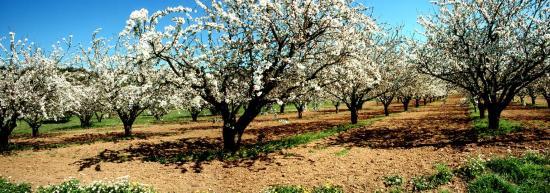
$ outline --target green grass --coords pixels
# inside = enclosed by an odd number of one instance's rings
[[[411,184],[413,185],[413,190],[416,191],[421,191],[433,189],[437,188],[439,186],[449,183],[453,176],[454,176],[453,172],[448,166],[441,164],[436,164],[435,169],[436,169],[436,173],[435,174],[416,177],[411,180]]]
[[[474,110],[470,110],[470,117],[472,118],[473,122],[473,129],[477,134],[478,136],[485,137],[504,135],[510,133],[518,131],[521,131],[523,128],[520,122],[505,119],[501,117],[499,123],[499,129],[497,130],[492,130],[488,129],[488,120],[487,118],[481,119],[479,113],[479,111],[475,112],[472,111]]]
[[[338,157],[342,157],[346,156],[349,152],[350,148],[345,148],[335,153],[336,156]]]
[[[175,110],[162,117],[162,121],[157,121],[153,116],[147,115],[144,113],[137,118],[134,125],[145,125],[161,123],[171,123],[185,121],[190,121],[191,117],[189,112],[184,110]],[[56,123],[44,124],[40,127],[39,132],[42,133],[46,133],[63,131],[72,130],[85,130],[90,128],[81,128],[79,118],[73,115],[68,122],[64,123]],[[122,126],[122,123],[119,118],[115,115],[108,118],[104,118],[101,123],[96,121],[95,116],[92,120],[93,124],[91,128],[98,128],[113,127]],[[22,121],[18,121],[18,126],[14,129],[13,134],[29,134],[32,132],[31,129],[26,122]],[[209,115],[208,109],[201,113],[202,116]]]
[[[495,158],[485,162],[486,169],[483,173],[478,175],[469,182],[468,186],[469,192],[474,193],[504,192],[523,193],[543,193],[550,192],[550,161],[548,153],[545,155],[529,153],[521,157],[515,157],[511,156],[502,158]]]
[[[173,123],[185,121],[191,121],[191,117],[190,113],[186,110],[173,110],[166,115],[162,117],[162,121],[157,121],[153,116],[149,115],[145,112],[136,119],[134,125],[145,125],[163,123]],[[71,130],[80,130],[91,129],[89,128],[81,128],[79,118],[73,115],[68,122],[64,123],[52,123],[44,124],[40,127],[39,132],[42,133],[47,133],[64,131]],[[103,119],[102,122],[97,122],[94,116],[92,120],[92,128],[121,127],[123,125],[118,116],[114,115]],[[26,122],[21,120],[17,122],[18,126],[15,128],[12,134],[17,135],[27,135],[31,133],[31,129]],[[293,104],[290,103],[285,106],[285,113],[296,112],[296,109]],[[333,108],[331,102],[320,102],[320,108],[323,109],[329,108]],[[201,114],[201,116],[207,116],[212,114],[206,108]],[[279,105],[275,104],[274,106],[275,112],[279,112]],[[309,109],[312,109],[312,105],[310,102],[308,105]],[[240,114],[244,113],[244,109],[240,108]]]
[[[16,183],[12,183],[1,177],[0,178],[0,193],[24,193],[31,192],[31,186],[27,183],[22,183],[18,184]]]

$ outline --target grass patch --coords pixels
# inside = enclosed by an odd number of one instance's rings
[[[427,190],[434,189],[441,185],[443,185],[449,183],[453,176],[453,171],[447,166],[443,164],[436,164],[435,169],[436,169],[436,173],[432,175],[428,175],[424,176],[416,177],[411,180],[411,184],[413,185],[413,191],[422,191]]]
[[[488,129],[488,119],[486,118],[481,119],[479,113],[479,111],[475,112],[471,109],[470,110],[470,117],[472,118],[473,124],[473,129],[477,135],[483,137],[487,137],[503,135],[514,132],[519,131],[521,131],[523,128],[520,122],[509,120],[502,118],[500,118],[499,125],[499,129],[497,130],[492,130]]]
[[[349,152],[350,148],[345,148],[335,153],[336,156],[338,157],[342,157],[346,156]]]
[[[26,183],[22,183],[18,184],[16,183],[12,183],[3,178],[0,177],[0,193],[24,193],[31,192],[31,187],[30,185]]]
[[[481,174],[476,175],[473,179],[469,180],[468,188],[471,193],[499,192],[530,193],[543,193],[550,192],[550,160],[548,154],[543,155],[539,154],[529,153],[521,157],[515,157],[511,156],[502,158],[497,158],[489,160],[484,163],[485,169]]]

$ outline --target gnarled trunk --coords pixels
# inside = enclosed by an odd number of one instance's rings
[[[80,121],[80,126],[83,128],[88,128],[92,126],[92,122],[91,120],[93,116],[93,114],[85,114],[78,116],[78,117]]]
[[[124,134],[127,138],[128,137],[132,135],[132,127],[133,123],[123,123],[124,127]]]
[[[538,97],[534,96],[529,97],[531,98],[531,106],[536,106],[536,98]]]

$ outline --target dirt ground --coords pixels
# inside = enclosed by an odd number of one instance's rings
[[[240,161],[231,163],[216,161],[178,165],[144,161],[141,156],[152,153],[164,155],[204,148],[220,148],[221,124],[208,117],[196,123],[135,126],[136,138],[129,140],[118,140],[121,133],[121,128],[104,128],[48,134],[36,139],[21,136],[11,140],[16,144],[35,148],[32,150],[24,150],[0,157],[0,175],[16,182],[29,182],[35,187],[64,181],[72,176],[86,183],[101,180],[114,180],[119,177],[128,176],[133,181],[151,185],[162,192],[260,192],[271,185],[288,184],[311,186],[330,184],[343,186],[346,192],[371,192],[384,188],[382,177],[397,174],[409,179],[414,176],[431,173],[435,163],[444,163],[456,168],[470,157],[482,156],[487,157],[510,154],[521,154],[527,151],[547,151],[550,143],[550,110],[545,108],[531,108],[513,104],[503,114],[504,118],[521,122],[528,128],[520,132],[489,139],[478,139],[473,136],[467,107],[459,105],[460,98],[453,97],[445,101],[434,102],[419,108],[410,107],[409,112],[395,113],[378,121],[368,127],[354,129],[331,137],[270,155],[261,159]],[[318,112],[306,112],[304,119],[297,119],[295,113],[289,113],[275,117],[271,115],[263,115],[257,118],[245,132],[245,143],[253,143],[262,135],[266,141],[305,132],[322,130],[349,121],[349,112],[343,111],[337,114],[330,109],[324,109]],[[360,113],[360,118],[365,119],[382,114],[382,107],[370,101]],[[457,192],[465,192],[466,184],[455,177],[451,183],[442,187]],[[124,152],[128,159],[109,159],[108,153]],[[391,106],[391,112],[399,112],[403,109],[398,103]]]

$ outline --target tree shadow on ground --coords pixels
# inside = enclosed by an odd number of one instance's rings
[[[430,112],[427,115],[414,118],[405,118],[392,120],[391,126],[375,127],[366,127],[349,131],[341,134],[333,138],[329,141],[329,145],[339,145],[353,147],[365,147],[385,149],[400,148],[411,148],[431,146],[436,148],[451,147],[460,150],[464,150],[471,146],[520,146],[525,142],[534,142],[548,140],[550,139],[550,129],[532,129],[526,128],[520,131],[498,136],[486,137],[480,137],[478,132],[470,127],[471,120],[469,113],[465,107],[453,106],[445,106],[445,113],[439,112]]]
[[[40,150],[57,148],[64,147],[71,145],[76,145],[91,144],[97,142],[117,142],[125,140],[143,139],[147,139],[151,137],[167,136],[172,135],[176,132],[134,132],[132,136],[125,136],[123,132],[111,132],[107,133],[81,134],[77,135],[60,139],[60,140],[47,141],[39,139],[34,139],[27,141],[20,141],[11,143],[12,151],[32,149],[30,150]]]
[[[244,132],[251,137],[243,139],[241,149],[237,154],[222,151],[223,143],[221,138],[184,138],[173,141],[166,141],[158,143],[146,142],[139,143],[120,150],[113,150],[105,149],[95,156],[79,160],[73,164],[78,166],[80,171],[92,167],[97,171],[101,171],[101,163],[107,162],[114,163],[121,163],[131,161],[157,162],[169,166],[174,166],[183,172],[187,172],[190,169],[197,173],[202,172],[202,164],[215,160],[223,161],[224,167],[245,167],[253,171],[257,169],[252,167],[256,162],[261,161],[267,164],[271,164],[272,160],[266,155],[275,151],[267,150],[264,148],[272,148],[271,143],[275,140],[281,139],[285,137],[308,132],[314,132],[324,130],[333,127],[338,124],[321,121],[316,122],[298,123],[273,126],[260,129],[251,129]]]

